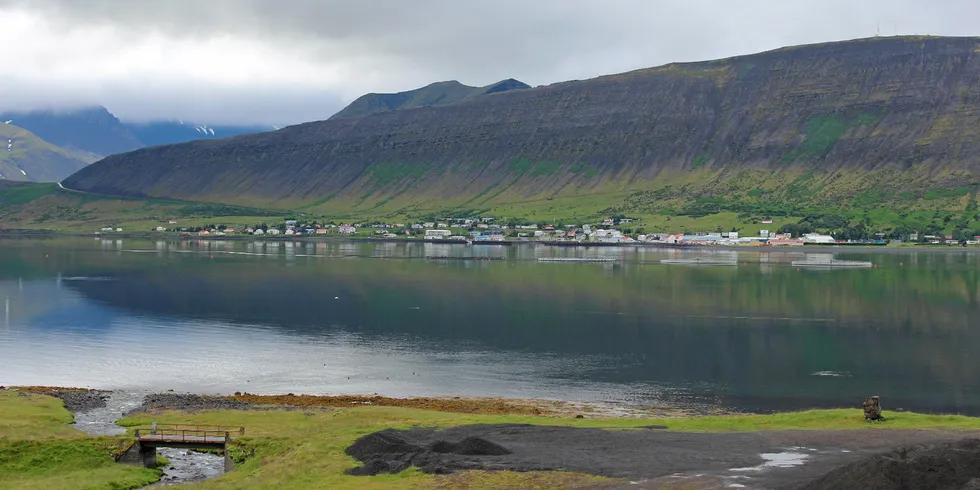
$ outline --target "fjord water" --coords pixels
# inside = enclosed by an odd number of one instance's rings
[[[980,415],[980,254],[966,250],[918,251],[687,251],[641,248],[564,248],[524,245],[510,247],[413,243],[95,239],[0,239],[0,300],[5,301],[0,333],[0,383],[205,392],[490,396],[524,397],[759,411],[859,405],[864,396],[881,395],[886,408]],[[798,270],[788,262],[830,254],[837,258],[873,261],[874,269]],[[659,259],[707,254],[738,259],[738,266],[666,266]],[[608,257],[615,263],[546,263],[535,260],[543,256]],[[502,260],[426,260],[434,256],[480,256]]]

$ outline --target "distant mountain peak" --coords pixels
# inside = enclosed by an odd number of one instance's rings
[[[129,132],[118,119],[103,106],[87,106],[62,109],[47,109],[0,114],[0,120],[9,120],[16,125],[29,131],[45,141],[59,147],[71,150],[78,150],[99,155],[106,155],[134,150],[143,146],[134,135]]]
[[[458,102],[478,96],[512,90],[531,88],[522,82],[510,78],[482,87],[467,86],[456,80],[442,81],[432,83],[420,88],[408,91],[395,93],[370,93],[360,97],[335,115],[330,119],[364,116],[377,113],[420,107],[440,106]]]

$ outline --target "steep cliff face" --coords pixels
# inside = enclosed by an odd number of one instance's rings
[[[799,47],[710,62],[674,64],[593,79],[473,97],[450,105],[415,108],[304,124],[269,133],[143,149],[103,159],[65,180],[66,187],[99,193],[283,206],[336,204],[351,207],[380,207],[529,199],[610,190],[648,192],[670,185],[674,194],[652,195],[651,199],[744,193],[745,199],[801,193],[832,202],[843,196],[872,190],[916,193],[932,187],[953,188],[978,185],[980,170],[980,38],[873,38]]]

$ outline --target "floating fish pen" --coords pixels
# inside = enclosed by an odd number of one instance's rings
[[[869,268],[873,266],[872,262],[866,261],[859,261],[845,260],[831,259],[829,260],[814,260],[792,261],[791,264],[794,267],[809,267],[832,268]]]
[[[603,258],[595,257],[589,258],[567,257],[548,257],[546,258],[538,258],[537,260],[540,262],[616,262],[620,259],[608,258]]]
[[[670,259],[661,259],[659,263],[667,265],[696,265],[719,266],[737,266],[737,260],[733,259],[712,258],[702,257],[698,257],[696,258]]]
[[[505,260],[505,257],[487,257],[465,256],[427,256],[425,260],[445,260],[468,261],[494,261]]]

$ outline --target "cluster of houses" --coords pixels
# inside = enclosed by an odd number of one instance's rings
[[[509,238],[518,241],[563,242],[590,242],[612,244],[661,244],[711,246],[798,246],[818,244],[855,243],[884,243],[883,239],[856,242],[836,239],[826,234],[812,233],[797,237],[787,234],[761,230],[758,236],[742,236],[737,232],[704,232],[692,234],[664,233],[627,233],[616,228],[633,222],[630,218],[608,218],[595,225],[513,224],[501,224],[489,217],[445,218],[439,220],[410,223],[325,224],[314,221],[302,222],[290,218],[272,226],[256,225],[239,228],[212,225],[201,228],[156,227],[157,232],[178,232],[185,235],[212,236],[239,235],[270,236],[296,236],[355,235],[388,238],[412,237],[430,240],[452,240],[478,242],[503,242]],[[959,243],[950,236],[925,236],[924,241],[935,244]],[[122,228],[104,227],[103,232],[121,232]],[[980,236],[974,241],[969,243],[980,244]],[[912,240],[919,240],[919,236],[913,235]],[[175,225],[176,221],[171,220],[167,224]],[[770,219],[762,223],[773,223]]]
[[[970,245],[980,245],[980,236],[974,236],[972,240],[967,240],[963,241],[955,239],[952,235],[939,236],[935,235],[921,235],[918,233],[913,233],[909,237],[910,241],[920,241],[936,245],[957,245],[961,244]]]

